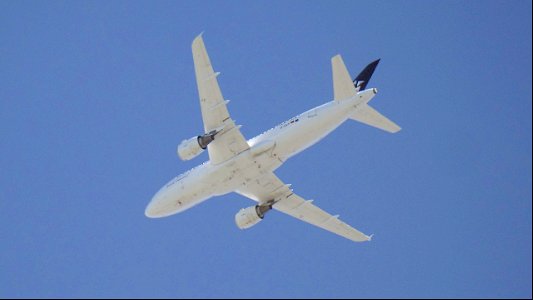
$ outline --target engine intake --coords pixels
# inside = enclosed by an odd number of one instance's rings
[[[243,229],[247,229],[253,226],[261,221],[264,217],[264,215],[273,207],[270,205],[257,205],[246,208],[242,208],[235,216],[235,221],[238,228]]]
[[[178,146],[177,153],[180,158],[185,161],[190,160],[196,157],[204,151],[207,147],[215,138],[215,136],[218,132],[214,130],[209,133],[205,134],[201,136],[193,137],[187,140],[183,140]]]

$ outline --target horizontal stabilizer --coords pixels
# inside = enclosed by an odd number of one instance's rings
[[[336,55],[331,59],[333,80],[334,96],[334,100],[338,101],[350,98],[354,96],[357,92],[346,67],[341,56],[342,55]]]
[[[363,106],[359,107],[355,113],[350,116],[351,120],[352,119],[370,126],[378,128],[391,133],[395,133],[402,129],[399,126],[390,120],[368,105],[364,104]]]

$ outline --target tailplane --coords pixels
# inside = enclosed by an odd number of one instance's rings
[[[336,55],[331,59],[333,76],[334,92],[334,99],[338,101],[354,96],[357,92],[365,90],[367,85],[380,61],[380,59],[375,60],[369,64],[358,74],[356,78],[352,81],[348,71],[342,59],[341,55]]]
[[[356,95],[357,91],[353,83],[346,67],[340,54],[331,58],[333,80],[334,96],[334,100],[339,101],[350,98]]]
[[[364,91],[380,60],[380,58],[366,66],[356,78],[352,81],[348,71],[340,55],[336,55],[331,60],[333,77],[334,99],[336,101],[340,101],[351,98],[360,92]],[[401,128],[396,124],[381,114],[366,103],[359,103],[357,110],[349,117],[352,119],[370,126],[378,128],[391,133],[398,132]],[[374,94],[377,92],[376,88],[371,90]]]
[[[350,118],[352,119],[370,126],[378,128],[391,133],[396,133],[402,129],[396,124],[367,104],[362,104],[357,110]],[[357,92],[365,90],[376,68],[380,61],[380,59],[377,59],[366,66],[353,81],[354,86]]]
[[[363,104],[359,106],[355,113],[349,117],[354,120],[365,124],[374,127],[378,128],[391,133],[395,133],[401,130],[399,126],[384,116],[367,104]]]

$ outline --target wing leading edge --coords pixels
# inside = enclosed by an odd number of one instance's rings
[[[312,204],[313,200],[305,200],[291,191],[290,184],[284,184],[275,174],[270,172],[250,182],[244,187],[236,191],[238,193],[262,204],[268,203],[274,200],[273,208],[279,211],[308,223],[316,226],[356,242],[370,241],[372,237],[366,235],[340,220],[338,215],[332,215]]]
[[[229,101],[224,99],[218,84],[217,77],[220,73],[214,71],[212,66],[201,35],[199,35],[194,40],[192,44],[192,49],[196,78],[205,133],[211,132],[215,129],[216,133],[215,140],[208,145],[208,150],[210,159],[213,164],[219,164],[248,149],[249,147],[244,137],[229,114],[226,106]]]

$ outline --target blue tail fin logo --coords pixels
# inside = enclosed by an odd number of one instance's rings
[[[356,88],[359,91],[365,90],[368,83],[376,68],[380,61],[380,59],[377,59],[366,66],[353,81]]]

